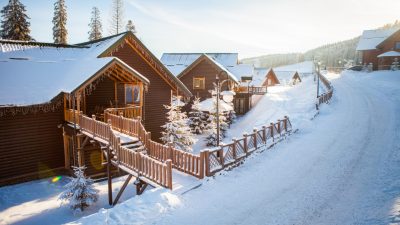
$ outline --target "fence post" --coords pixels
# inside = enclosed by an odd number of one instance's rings
[[[274,133],[274,128],[275,128],[273,123],[270,123],[271,131],[271,136],[273,140],[273,142],[275,142]]]
[[[262,126],[263,133],[262,137],[264,145],[265,143],[266,145],[266,126]]]
[[[243,144],[245,146],[243,146],[245,154],[248,155],[248,146],[247,139],[247,135],[245,132],[243,135],[244,139]]]
[[[95,135],[95,131],[96,125],[95,127],[96,122],[95,124],[96,118],[96,117],[93,113],[92,116],[92,124],[91,129],[92,127],[92,134],[94,139]]]
[[[287,123],[288,117],[286,116],[284,116],[284,127],[286,134],[288,132]]]
[[[204,149],[203,153],[204,152],[205,161],[204,159],[205,165],[205,174],[208,178],[210,175],[210,169],[209,154],[210,154],[209,149]]]
[[[168,179],[168,183],[167,187],[172,190],[172,161],[170,160],[166,160],[167,169]]]
[[[255,149],[257,149],[257,131],[259,131],[255,128],[253,129],[253,133],[254,139],[253,137],[254,145]]]
[[[224,169],[224,153],[222,148],[220,147],[222,146],[218,146],[219,148],[217,152],[219,153],[219,157],[220,163]]]
[[[201,151],[200,154],[200,161],[198,166],[199,172],[198,170],[199,174],[199,179],[203,179],[204,177],[204,164],[206,160],[205,159],[206,154],[205,153],[207,152]]]
[[[119,112],[119,130],[122,134],[123,120],[123,112]]]
[[[238,139],[234,138],[231,140],[233,141],[232,154],[235,161],[236,161],[237,155],[236,150],[237,140]]]
[[[280,123],[281,125],[280,121],[282,120],[278,119],[277,122],[278,120],[277,124],[278,126],[277,130],[278,134],[281,134],[281,128]]]
[[[120,137],[117,137],[117,144],[116,142],[114,146],[113,147],[117,158],[118,166],[120,163],[120,154],[119,156],[120,151],[119,146],[120,148]]]
[[[172,142],[168,142],[167,144],[168,148],[168,159],[169,159],[173,160],[171,161],[174,162],[173,149],[173,144]]]

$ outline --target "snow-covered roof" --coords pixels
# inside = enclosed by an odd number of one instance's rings
[[[215,112],[214,107],[214,98],[210,98],[205,100],[199,103],[201,112],[202,111],[211,112],[211,113]],[[222,111],[232,111],[233,109],[234,108],[230,105],[221,100],[219,102],[219,109]]]
[[[254,72],[252,78],[252,82],[251,80],[250,84],[256,86],[261,86],[265,80],[268,73],[271,69],[272,68],[254,68]]]
[[[241,80],[242,77],[250,77],[252,76],[254,72],[254,68],[252,65],[244,64],[239,64],[232,66],[228,66],[226,67],[230,72],[236,76],[237,80]]]
[[[399,29],[395,28],[390,28],[392,29],[387,29],[367,30],[363,31],[363,33],[358,43],[356,50],[360,51],[367,50],[371,50],[376,49],[376,47]]]
[[[383,53],[377,56],[378,58],[387,57],[398,57],[400,56],[400,52],[394,51],[389,51],[384,53]]]
[[[208,58],[218,66],[221,70],[225,71],[230,78],[235,81],[238,82],[238,81],[237,77],[233,74],[225,67],[217,61],[211,57],[207,55],[204,55]]]
[[[134,74],[145,83],[149,83],[149,80],[117,58],[111,57],[98,58],[98,56],[106,50],[120,38],[122,34],[101,41],[80,46],[73,47],[69,46],[61,47],[57,47],[57,45],[47,44],[31,43],[4,41],[0,41],[0,68],[1,72],[0,93],[0,105],[20,105],[41,104],[49,101],[61,92],[65,92],[69,93],[80,86],[84,82],[110,63],[114,61]]]
[[[163,64],[169,69],[171,73],[177,76],[182,73],[185,69],[195,62],[197,59],[203,55],[205,55],[214,62],[220,67],[227,72],[229,76],[231,76],[236,81],[240,80],[241,74],[245,74],[251,69],[246,65],[238,64],[238,53],[164,53],[160,59]]]
[[[297,71],[281,71],[274,69],[274,71],[278,79],[281,83],[289,83],[293,78]]]

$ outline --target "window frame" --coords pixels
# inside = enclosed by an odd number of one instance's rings
[[[124,86],[125,104],[126,105],[141,105],[141,93],[142,91],[140,85],[136,84],[125,84]],[[131,92],[132,102],[128,102],[127,99],[127,88],[129,87],[131,88]],[[138,101],[135,101],[135,90],[138,90]]]
[[[205,88],[205,77],[193,77],[193,90],[204,90]],[[203,81],[202,82],[202,88],[200,84],[199,86],[201,87],[196,87],[196,85],[195,85],[197,80]]]

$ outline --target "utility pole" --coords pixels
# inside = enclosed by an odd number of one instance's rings
[[[217,119],[216,117],[217,129],[217,146],[219,146],[219,145],[220,139],[219,141],[220,135],[220,123],[219,118],[220,120],[219,115],[219,101],[220,95],[219,97],[220,91],[220,87],[219,74],[217,74],[216,78],[217,88],[216,86],[217,91],[216,96],[217,100],[216,98],[216,115]]]
[[[318,97],[319,99],[319,94],[320,78],[320,64],[322,63],[318,62],[317,78],[317,98],[316,109],[319,110],[319,100]]]

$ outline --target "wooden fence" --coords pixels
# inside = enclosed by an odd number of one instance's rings
[[[105,121],[108,121],[106,114],[119,115],[121,115],[126,118],[132,118],[141,117],[142,111],[142,110],[141,106],[127,106],[129,107],[117,108],[107,108],[105,111]]]
[[[333,88],[331,84],[327,78],[320,73],[318,71],[317,74],[324,85],[328,91],[319,96],[317,100],[317,106],[318,106],[324,103],[328,103],[332,97],[333,95]]]
[[[194,176],[200,179],[204,178],[204,156],[200,154],[200,156],[177,149],[171,147],[171,145],[164,145],[157,142],[151,140],[151,133],[146,131],[143,125],[140,120],[140,117],[133,119],[123,117],[121,114],[118,116],[113,114],[109,114],[106,110],[105,116],[108,120],[112,128],[113,129],[120,132],[131,136],[135,136],[139,138],[143,145],[146,149],[148,155],[153,158],[162,162],[166,162],[167,160],[171,160],[173,167],[181,171]]]
[[[122,133],[125,133],[129,135],[136,136],[139,132],[140,126],[141,124],[139,120],[133,120],[114,115],[109,117],[109,123],[106,123],[96,120],[94,114],[91,118],[84,115],[73,110],[68,110],[68,115],[66,116],[66,120],[73,123],[72,115],[75,113],[76,117],[75,120],[79,126],[82,132],[90,137],[106,144],[111,149],[110,154],[106,156],[111,158],[112,162],[118,167],[122,166],[131,171],[125,171],[129,173],[132,171],[138,176],[147,181],[154,182],[154,183],[167,188],[172,189],[172,160],[166,160],[162,162],[148,156],[141,152],[136,152],[133,150],[121,146],[120,139],[113,131],[114,128]]]
[[[286,117],[282,120],[280,120],[276,123],[272,123],[268,126],[263,126],[261,130],[254,129],[251,134],[244,134],[242,138],[238,139],[233,139],[231,143],[221,145],[213,150],[207,150],[207,149],[202,152],[205,158],[205,176],[212,176],[217,172],[239,161],[249,155],[256,150],[264,146],[271,145],[284,135],[292,131],[292,126],[288,117]]]

